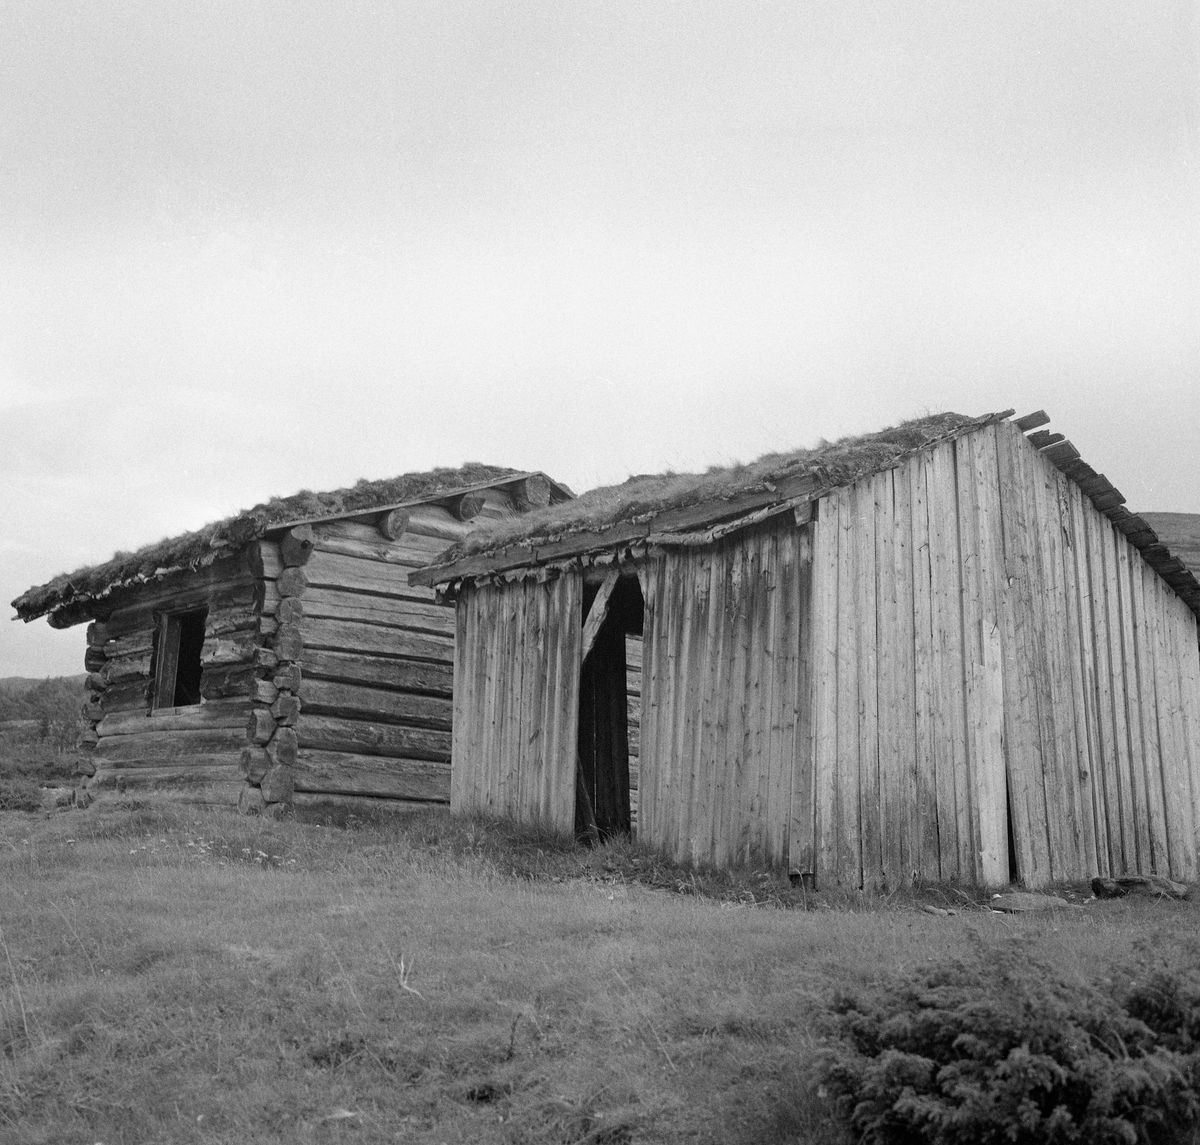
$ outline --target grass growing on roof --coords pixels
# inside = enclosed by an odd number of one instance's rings
[[[577,499],[534,511],[521,517],[488,522],[450,548],[439,563],[520,543],[532,545],[572,533],[598,531],[669,510],[761,491],[781,479],[812,473],[820,476],[824,485],[841,485],[894,464],[903,456],[979,420],[948,412],[915,419],[872,434],[855,436],[801,450],[767,454],[752,463],[691,474],[636,475],[620,485],[599,488],[581,494]]]
[[[474,462],[455,468],[441,468],[377,480],[361,480],[351,487],[325,492],[302,491],[287,497],[272,499],[196,530],[150,544],[132,552],[118,552],[108,561],[84,567],[28,590],[11,603],[23,620],[35,618],[61,602],[102,591],[112,585],[154,575],[157,570],[198,565],[236,554],[246,542],[277,526],[302,519],[336,515],[431,496],[463,486],[500,479],[518,471]]]

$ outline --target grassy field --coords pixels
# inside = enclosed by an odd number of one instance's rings
[[[808,896],[765,874],[703,879],[664,867],[629,845],[585,850],[435,813],[340,825],[252,819],[177,803],[102,806],[52,816],[0,812],[0,1140],[7,1143],[260,1142],[836,1142],[845,1140],[818,1088],[815,1062],[828,1021],[826,1005],[839,988],[868,988],[936,961],[1015,943],[1069,975],[1104,982],[1163,960],[1193,957],[1200,908],[1191,903],[1124,900],[1038,916],[999,916],[948,890],[923,897],[963,909],[949,918],[921,913],[917,899]]]

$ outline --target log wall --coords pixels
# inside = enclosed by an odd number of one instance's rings
[[[105,607],[104,618],[89,625],[87,658],[89,699],[84,708],[85,727],[80,745],[90,748],[90,787],[99,789],[147,785],[181,787],[205,784],[210,797],[235,802],[241,785],[239,769],[258,647],[262,639],[261,597],[254,568],[244,555],[195,571],[119,592]],[[183,611],[207,608],[201,683],[203,705],[152,708],[157,659],[158,617],[163,611]]]
[[[454,632],[454,610],[435,603],[432,589],[407,585],[408,570],[428,564],[448,542],[404,529],[392,540],[373,524],[335,520],[311,526],[312,544],[276,607],[292,633],[296,666],[295,758],[290,770],[295,791],[312,794],[370,796],[404,800],[445,802],[449,800]]]
[[[896,887],[920,878],[1002,885],[1013,870],[1028,887],[1101,874],[1157,873],[1186,881],[1195,877],[1200,800],[1200,658],[1195,617],[1108,519],[1009,423],[977,430],[823,498],[815,533],[813,596],[813,836],[819,877],[847,886]],[[1009,816],[1015,855],[1009,855]]]
[[[793,780],[798,747],[806,738],[802,691],[807,672],[802,631],[806,618],[811,547],[807,529],[771,527],[704,548],[670,550],[646,566],[643,587],[646,602],[640,778],[639,836],[678,860],[722,866],[751,861],[778,864],[787,861],[793,835]]]
[[[464,586],[457,605],[457,637],[454,682],[454,763],[450,809],[462,813],[480,812],[505,815],[566,834],[574,829],[582,617],[582,575],[574,569],[546,581],[532,577],[511,583]]]

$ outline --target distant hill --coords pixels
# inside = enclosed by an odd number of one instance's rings
[[[61,681],[70,686],[81,688],[86,678],[86,674],[79,674],[70,676],[29,678],[16,676],[0,678],[0,693],[12,697],[20,696],[51,679],[57,681]]]

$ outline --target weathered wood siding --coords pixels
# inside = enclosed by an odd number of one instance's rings
[[[1189,880],[1196,873],[1200,668],[1195,617],[1105,517],[1009,423],[975,431],[822,498],[814,541],[812,702],[815,836],[819,877],[849,886],[896,887],[918,878],[1001,884],[1009,878],[1008,819],[1011,813],[1016,871],[1029,887],[1096,874],[1158,873]]]
[[[242,781],[238,763],[246,738],[255,650],[260,640],[260,592],[255,572],[243,555],[195,572],[178,574],[139,588],[123,590],[115,594],[114,607],[88,629],[89,700],[87,716],[95,737],[92,760],[96,768],[91,784],[100,790],[120,783],[166,785],[212,784],[215,797],[235,801]],[[202,705],[151,709],[156,666],[158,613],[207,608],[201,682]]]
[[[313,548],[303,568],[303,587],[291,586],[290,608],[300,644],[299,715],[295,725],[298,749],[292,771],[296,792],[357,795],[441,802],[449,800],[454,642],[454,610],[435,603],[433,590],[407,584],[408,571],[427,564],[447,542],[406,533],[393,542],[371,525],[346,520],[313,524]]]
[[[806,528],[774,526],[708,547],[667,551],[644,570],[646,621],[643,656],[639,813],[639,837],[679,860],[723,866],[752,860],[776,864],[787,860],[793,837],[793,784],[798,742],[803,734],[801,683],[806,674],[801,655],[810,550]]]
[[[563,833],[574,829],[582,615],[582,576],[573,569],[544,582],[532,577],[506,584],[463,586],[457,607],[457,636],[454,675],[454,731],[451,809],[457,813],[481,812],[508,816]]]

